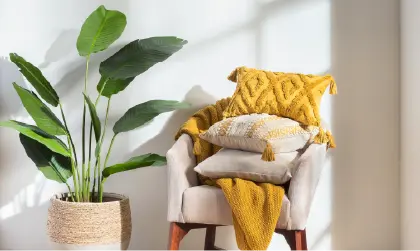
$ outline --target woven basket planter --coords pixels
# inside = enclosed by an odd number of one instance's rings
[[[51,204],[48,213],[47,231],[54,249],[103,249],[124,250],[128,249],[132,230],[130,206],[128,198],[122,195],[110,193],[104,193],[103,203],[81,203],[69,202],[67,194],[56,195],[51,200]]]

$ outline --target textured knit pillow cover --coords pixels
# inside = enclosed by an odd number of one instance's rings
[[[271,161],[275,160],[274,153],[288,152],[292,152],[302,148],[319,133],[319,128],[314,126],[302,126],[296,121],[286,118],[282,118],[274,115],[264,114],[249,114],[225,119],[216,123],[205,132],[198,135],[203,139],[213,144],[224,148],[237,149],[252,152],[263,153],[262,160]]]
[[[322,96],[329,85],[331,94],[336,94],[337,92],[335,81],[332,76],[328,75],[324,76],[308,75],[293,73],[274,72],[244,67],[238,67],[229,75],[228,79],[237,83],[237,87],[228,106],[223,114],[224,118],[233,117],[241,115],[256,113],[265,113],[290,118],[306,125],[320,126],[321,119],[319,109]]]
[[[276,161],[270,162],[262,161],[259,153],[248,152],[239,150],[229,149],[223,148],[218,152],[197,165],[194,169],[196,172],[207,177],[215,179],[224,178],[239,178],[256,182],[260,182],[276,184],[283,184],[290,180],[294,171],[299,155],[298,151],[287,153],[280,153],[276,154]]]

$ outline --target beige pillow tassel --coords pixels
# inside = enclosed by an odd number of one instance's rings
[[[268,162],[275,161],[275,155],[273,151],[272,146],[268,141],[265,149],[262,155],[262,158],[261,159]]]

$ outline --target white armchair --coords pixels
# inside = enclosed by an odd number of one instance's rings
[[[214,245],[216,226],[232,225],[232,216],[230,207],[220,188],[204,185],[199,186],[197,176],[194,170],[196,163],[195,157],[192,151],[193,147],[192,139],[184,133],[176,142],[166,155],[168,163],[168,220],[171,224],[169,244],[169,249],[174,250],[179,248],[179,243],[189,230],[199,228],[207,228],[206,232],[205,249],[215,249]],[[311,205],[326,157],[326,145],[311,144],[299,158],[297,166],[292,176],[286,196],[284,196],[280,215],[276,228],[276,232],[284,235],[291,248],[295,250],[307,250],[305,228]]]

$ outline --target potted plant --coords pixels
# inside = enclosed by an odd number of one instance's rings
[[[105,156],[101,154],[106,131],[111,100],[112,96],[122,91],[138,76],[154,65],[165,60],[184,46],[188,41],[175,37],[153,37],[132,41],[100,64],[99,71],[101,77],[97,86],[98,96],[92,100],[87,92],[89,64],[92,54],[105,50],[120,37],[126,27],[126,18],[123,13],[100,6],[84,21],[77,42],[77,49],[80,55],[86,59],[86,69],[83,94],[81,159],[79,159],[66,119],[59,96],[39,69],[14,52],[10,54],[10,59],[20,70],[23,75],[34,88],[38,94],[13,83],[14,87],[24,106],[37,125],[31,125],[12,120],[1,122],[0,126],[12,128],[18,131],[20,140],[27,154],[46,178],[67,185],[68,193],[56,195],[52,198],[49,210],[47,227],[49,236],[57,249],[111,248],[127,250],[131,234],[131,220],[129,199],[122,195],[104,192],[104,182],[113,174],[147,166],[157,166],[166,164],[166,158],[157,154],[147,154],[134,157],[123,163],[109,165],[108,161],[116,138],[120,134],[140,127],[162,113],[188,107],[189,105],[181,102],[168,100],[151,100],[137,105],[129,109],[113,126],[113,135]],[[98,116],[97,105],[100,100],[106,100],[107,104],[103,124]],[[50,106],[59,109],[62,121],[51,111]],[[89,114],[91,119],[87,123]]]

